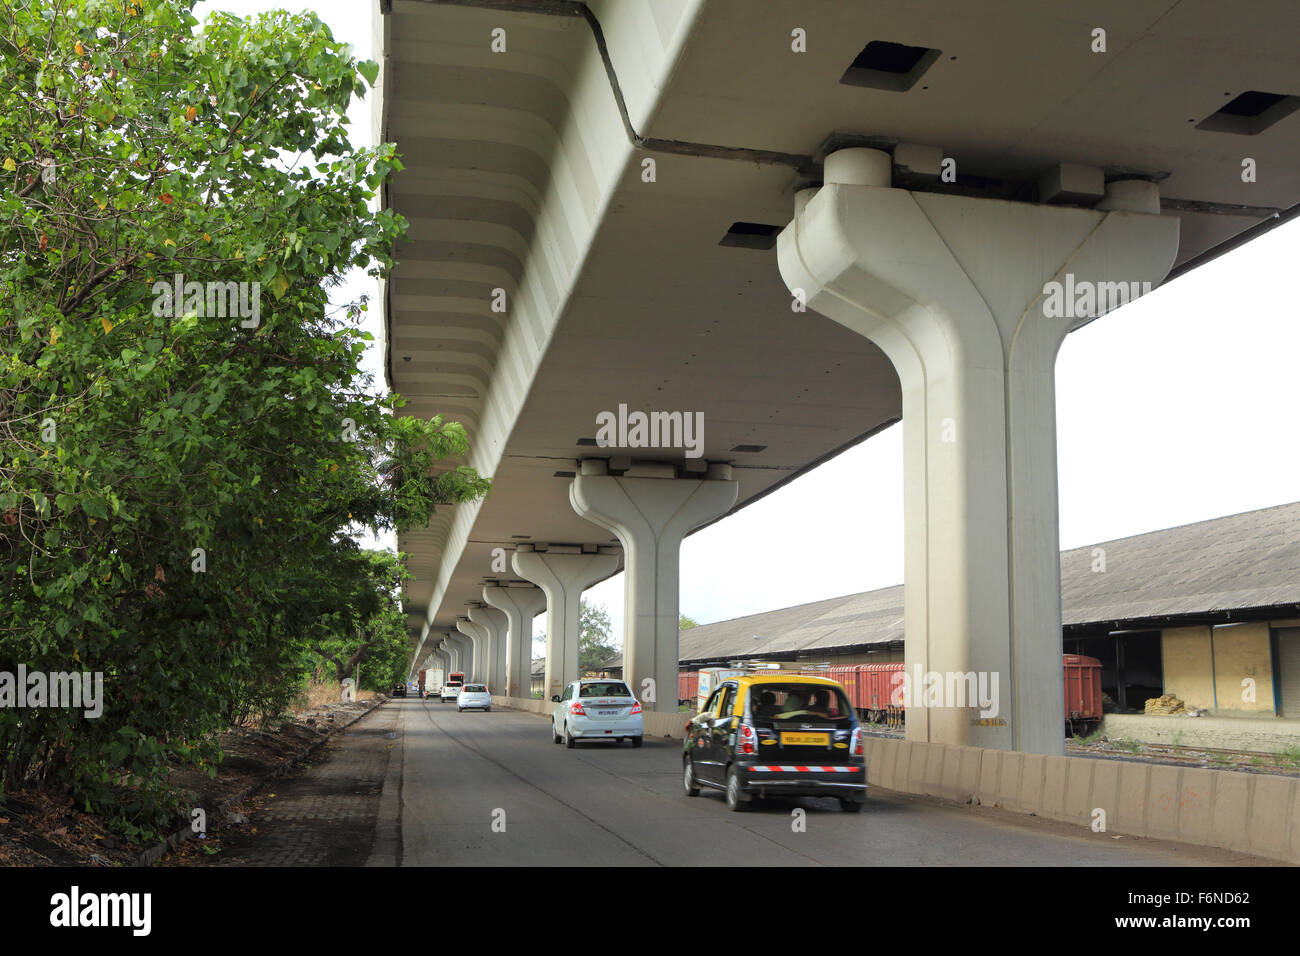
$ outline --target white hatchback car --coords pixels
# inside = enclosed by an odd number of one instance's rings
[[[625,738],[630,739],[634,747],[641,747],[643,739],[643,708],[628,688],[627,684],[620,680],[594,678],[571,682],[562,694],[551,698],[557,705],[552,714],[552,734],[554,743],[564,742],[569,749],[575,747],[577,740],[604,739],[620,742]]]
[[[491,696],[485,684],[466,684],[461,688],[457,698],[457,708],[459,713],[467,709],[481,709],[488,713],[491,708]]]

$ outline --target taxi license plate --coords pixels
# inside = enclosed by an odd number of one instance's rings
[[[618,714],[618,710],[600,710],[595,713],[600,716],[613,716]]]
[[[825,746],[829,745],[829,733],[796,733],[782,732],[780,736],[782,745]]]

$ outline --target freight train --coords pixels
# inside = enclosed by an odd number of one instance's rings
[[[860,717],[874,723],[901,725],[905,722],[906,709],[896,688],[901,684],[904,662],[784,668],[796,673],[833,679],[843,686]],[[1064,683],[1064,719],[1070,733],[1083,732],[1102,720],[1101,662],[1095,658],[1066,653],[1063,657]],[[679,670],[678,697],[680,704],[697,704],[701,671]],[[706,682],[713,675],[705,671]]]

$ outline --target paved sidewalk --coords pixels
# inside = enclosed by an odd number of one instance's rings
[[[221,833],[222,852],[209,863],[218,866],[362,866],[371,853],[383,784],[392,750],[401,745],[400,739],[387,737],[400,726],[400,709],[385,704],[368,714],[318,752],[310,768],[273,783],[250,801],[257,809],[248,812],[249,823],[238,826],[225,825]]]

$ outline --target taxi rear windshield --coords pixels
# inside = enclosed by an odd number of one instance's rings
[[[631,693],[626,684],[619,682],[598,683],[582,684],[578,696],[582,698],[599,697],[632,697]]]
[[[843,691],[837,687],[794,683],[788,684],[764,684],[750,689],[750,712],[756,720],[778,722],[790,720],[806,721],[810,718],[835,721],[852,719],[853,712]]]
[[[487,688],[483,685],[478,685],[472,684],[464,686],[464,691],[467,693],[485,693]]]

